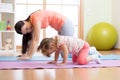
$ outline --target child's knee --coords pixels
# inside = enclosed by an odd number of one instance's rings
[[[84,60],[82,59],[79,60],[78,58],[78,61],[77,61],[79,65],[82,65],[87,64],[87,60],[85,58]]]

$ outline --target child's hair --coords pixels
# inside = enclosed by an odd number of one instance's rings
[[[53,38],[45,38],[41,41],[40,45],[39,45],[37,50],[39,51],[40,49],[42,52],[42,54],[48,57],[50,57],[50,54],[46,52],[50,49],[51,49],[51,47],[50,43],[53,42]]]

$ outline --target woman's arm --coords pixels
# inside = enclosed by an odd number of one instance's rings
[[[37,52],[37,49],[39,41],[40,35],[41,25],[40,21],[39,24],[37,21],[37,24],[33,25],[33,29],[32,38],[28,51],[27,55],[30,57],[32,57],[35,52],[36,50]]]

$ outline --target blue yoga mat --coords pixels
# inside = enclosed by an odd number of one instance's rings
[[[43,61],[48,60],[46,61],[50,60],[53,60],[54,58],[55,57],[51,57],[47,58],[49,57],[39,56],[33,56],[30,60],[26,60],[26,61],[30,61],[43,60]],[[0,61],[16,61],[14,60],[18,61],[22,61],[20,60],[18,60],[16,59],[20,57],[10,56],[0,56]]]
[[[25,60],[28,61],[47,61],[54,60],[54,57],[53,56],[49,57],[41,56],[34,56],[29,60]],[[18,60],[16,59],[20,57],[10,56],[0,56],[0,61],[21,61],[23,60]],[[62,60],[62,58],[60,56],[58,60]],[[68,60],[71,60],[71,58],[68,58]]]
[[[120,60],[120,55],[118,54],[110,54],[108,55],[104,55],[99,58],[102,60]]]
[[[104,55],[99,58],[102,60],[120,60],[120,55],[116,54],[110,54],[108,55]],[[52,60],[54,59],[53,55],[52,57],[38,56],[34,56],[29,60],[27,61],[36,61],[38,60],[43,61],[41,60],[45,61]],[[21,60],[17,60],[18,57],[12,56],[0,56],[0,61],[16,61],[14,60],[18,61],[22,61]],[[72,60],[71,56],[70,58],[69,56],[68,60]],[[62,60],[61,56],[60,58],[59,56],[59,60]]]

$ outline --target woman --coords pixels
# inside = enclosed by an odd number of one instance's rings
[[[36,50],[37,50],[38,44],[40,37],[40,30],[43,29],[48,28],[46,27],[50,26],[55,29],[58,33],[60,35],[69,36],[73,36],[74,34],[74,27],[71,21],[69,20],[64,16],[56,12],[51,11],[47,10],[38,10],[34,12],[25,20],[19,21],[15,24],[15,29],[18,34],[22,34],[23,35],[22,44],[22,54],[25,54],[19,59],[30,59]]]

